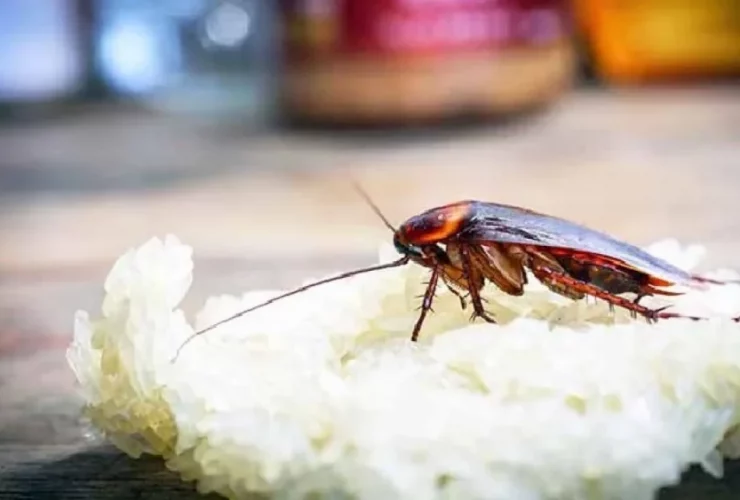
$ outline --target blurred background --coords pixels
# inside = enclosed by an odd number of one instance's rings
[[[103,281],[116,256],[152,237],[173,233],[195,249],[195,284],[188,303],[191,312],[206,295],[269,286],[289,286],[304,278],[373,261],[380,241],[391,241],[387,230],[348,185],[358,179],[394,223],[434,205],[469,197],[514,204],[566,217],[642,245],[670,236],[708,246],[707,266],[740,266],[740,0],[110,0],[1,0],[0,5],[0,401],[0,442],[75,441],[76,427],[59,424],[60,414],[72,418],[71,377],[61,355],[69,341],[75,309],[99,310]]]
[[[276,284],[287,286],[306,273],[321,273],[374,259],[378,244],[391,236],[349,186],[349,178],[360,181],[395,223],[428,207],[468,197],[526,206],[576,220],[642,245],[668,236],[706,244],[720,265],[737,265],[740,142],[740,0],[441,0],[2,0],[0,10],[0,324],[17,325],[0,333],[0,345],[30,342],[22,331],[48,331],[68,336],[73,309],[98,306],[101,282],[114,259],[128,248],[171,232],[194,247],[197,262],[194,304],[205,294]]]
[[[396,223],[423,209],[462,198],[477,198],[521,205],[567,217],[643,245],[668,236],[705,243],[721,264],[737,265],[737,192],[740,162],[740,0],[728,0],[436,0],[2,0],[0,10],[0,318],[22,330],[45,330],[47,320],[67,335],[74,307],[96,307],[103,276],[118,254],[153,237],[173,233],[194,247],[198,262],[195,294],[295,282],[296,269],[318,273],[373,258],[378,244],[391,236],[347,184],[350,178],[358,179]],[[67,292],[80,282],[91,297]]]

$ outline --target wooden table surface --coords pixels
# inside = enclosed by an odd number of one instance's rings
[[[704,267],[740,266],[740,93],[735,87],[698,90],[650,90],[620,93],[577,92],[547,113],[514,124],[438,131],[361,134],[255,131],[244,127],[159,116],[135,110],[97,109],[45,123],[0,126],[0,498],[36,498],[43,492],[66,498],[167,498],[175,493],[186,498],[196,496],[154,460],[133,461],[90,436],[77,417],[80,404],[63,353],[71,337],[72,315],[77,308],[98,312],[102,281],[116,256],[155,235],[174,233],[196,250],[195,285],[185,305],[191,312],[208,293],[230,292],[277,283],[286,286],[298,279],[370,261],[388,232],[349,187],[349,178],[359,179],[392,221],[399,221],[423,208],[462,198],[481,198],[526,206],[570,218],[642,245],[668,236],[705,244],[710,252]],[[666,490],[664,498],[740,498],[740,472],[718,482],[694,471],[683,487]]]

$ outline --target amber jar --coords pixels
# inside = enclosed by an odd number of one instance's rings
[[[699,80],[740,76],[740,0],[674,0],[667,2],[663,0],[576,0],[574,4],[575,16],[590,47],[596,69],[600,77],[612,84],[623,85],[693,80]]]
[[[463,116],[480,117],[504,116],[530,110],[552,102],[571,86],[575,70],[575,55],[571,37],[571,25],[566,0],[284,0],[282,7],[285,31],[286,65],[282,93],[284,107],[289,117],[299,121],[321,124],[372,125],[439,122]]]

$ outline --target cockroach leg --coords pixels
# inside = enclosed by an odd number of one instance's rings
[[[537,278],[550,283],[557,283],[564,288],[570,290],[574,293],[589,295],[606,301],[612,307],[617,306],[622,307],[628,310],[633,314],[639,313],[647,317],[650,315],[650,310],[633,302],[605,291],[599,287],[578,280],[566,274],[541,265],[534,265],[532,269]]]
[[[652,311],[652,320],[655,321],[658,319],[687,319],[691,320],[696,321],[706,320],[708,318],[694,316],[684,315],[676,313],[665,312],[663,311],[671,306],[666,306]],[[740,316],[736,317],[729,318],[732,322],[740,323]]]
[[[474,310],[471,320],[474,320],[477,316],[490,323],[497,323],[495,319],[486,312],[483,306],[481,298],[478,289],[470,285],[474,281],[472,277],[475,270],[471,263],[470,255],[466,246],[461,246],[460,249],[461,259],[464,273],[468,277],[469,289],[471,300]]]
[[[439,274],[439,267],[437,266],[433,268],[431,276],[426,289],[420,309],[420,314],[412,332],[411,341],[416,342],[423,323],[429,309],[430,311],[436,290]]]
[[[566,272],[572,277],[579,281],[591,284],[612,295],[620,295],[624,293],[634,293],[636,296],[632,303],[639,304],[643,298],[655,295],[676,296],[683,293],[664,290],[651,286],[655,279],[642,272],[626,268],[615,263],[606,261],[602,257],[585,254],[580,255],[557,255],[556,258]]]
[[[562,296],[575,300],[580,300],[585,298],[586,294],[581,291],[566,285],[555,277],[562,274],[567,275],[577,280],[583,281],[587,279],[582,273],[579,273],[577,269],[569,269],[565,267],[551,254],[543,250],[531,247],[527,247],[524,251],[524,256],[523,260],[527,266],[531,269],[536,278],[551,291]],[[550,272],[544,272],[545,269]]]
[[[443,281],[448,290],[459,299],[461,307],[464,311],[466,309],[467,305],[466,301],[462,294],[451,286],[447,281],[443,279]]]
[[[665,312],[665,310],[668,306],[656,309],[650,309],[618,296],[605,291],[598,287],[587,283],[582,282],[566,274],[560,273],[544,266],[534,266],[533,271],[536,277],[546,279],[561,283],[564,286],[576,291],[596,297],[606,301],[610,304],[621,307],[630,311],[631,314],[634,318],[638,314],[646,318],[649,322],[653,322],[659,319],[674,319],[679,318],[697,320],[707,319],[697,317]]]

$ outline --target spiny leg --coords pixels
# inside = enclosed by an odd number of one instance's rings
[[[654,278],[647,274],[606,261],[599,256],[584,254],[582,255],[561,255],[556,258],[568,275],[579,281],[591,284],[612,295],[620,295],[624,293],[635,293],[633,304],[639,304],[644,297],[656,295],[673,296],[682,295],[682,292],[669,291],[654,287]]]
[[[615,299],[619,299],[618,295],[627,292],[635,293],[635,297],[631,303],[634,307],[626,307],[633,318],[640,314],[653,321],[660,319],[690,319],[696,321],[709,319],[704,317],[690,316],[677,313],[664,312],[667,307],[652,310],[638,305],[643,298],[656,295],[667,296],[681,296],[684,292],[671,291],[660,288],[671,284],[650,276],[634,271],[629,271],[616,265],[603,262],[594,263],[587,260],[580,263],[588,267],[582,270],[587,270],[586,277],[590,286],[595,286]],[[570,268],[568,272],[576,281],[583,282],[582,278]],[[602,296],[608,302],[610,310],[613,310],[615,304],[622,305],[615,301],[610,301]],[[735,322],[740,322],[740,316],[729,318]],[[553,274],[558,274],[556,269]]]
[[[416,342],[422,325],[427,313],[431,308],[437,285],[439,274],[439,267],[434,267],[424,295],[420,310],[420,314],[412,332],[411,341]]]
[[[642,306],[624,298],[605,291],[600,288],[590,284],[582,282],[572,277],[543,266],[533,266],[532,271],[538,279],[556,281],[577,291],[602,299],[612,305],[618,306],[645,317],[649,321],[655,321],[658,319],[682,318],[696,320],[706,319],[704,318],[681,315],[682,314],[664,312],[669,306],[656,309],[652,309]]]
[[[473,268],[467,248],[461,245],[460,250],[462,263],[464,272],[468,278],[470,296],[474,311],[472,318],[479,317],[490,323],[496,323],[496,320],[487,313],[484,308],[482,302],[478,289],[472,286],[473,281],[472,279]]]

